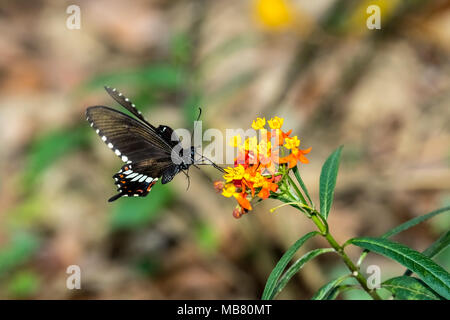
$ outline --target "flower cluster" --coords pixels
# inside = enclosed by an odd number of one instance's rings
[[[252,123],[252,127],[259,135],[247,138],[243,141],[242,137],[238,135],[232,138],[230,142],[231,146],[237,148],[237,156],[234,161],[234,166],[225,168],[224,181],[218,181],[214,183],[215,188],[226,197],[233,197],[237,200],[238,204],[233,213],[234,218],[239,218],[252,209],[251,201],[257,198],[262,199],[267,199],[270,195],[278,192],[281,184],[290,169],[297,165],[298,162],[305,163],[309,162],[305,155],[310,152],[311,148],[304,150],[299,149],[300,141],[297,136],[290,137],[292,130],[285,132],[281,129],[284,121],[284,118],[274,117],[268,121],[264,118],[258,118]],[[265,127],[267,122],[269,128]]]

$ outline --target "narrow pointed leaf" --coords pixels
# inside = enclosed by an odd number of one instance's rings
[[[294,174],[299,184],[309,201],[310,205],[313,205],[313,203],[308,191],[308,190],[302,179],[297,166],[296,165],[293,169]]]
[[[442,208],[433,211],[429,213],[412,219],[388,231],[381,236],[381,238],[389,238],[416,225],[429,219],[432,218],[437,215],[450,212],[450,206]],[[369,251],[370,250],[364,250],[364,251],[361,255],[358,262],[358,265],[360,265],[367,255]]]
[[[412,219],[390,230],[384,234],[383,233],[382,238],[388,238],[408,229],[435,216],[442,213],[446,212],[450,212],[450,207],[444,207],[421,216]]]
[[[311,299],[312,300],[326,300],[327,298],[337,286],[345,280],[351,276],[349,275],[344,275],[327,283],[318,290]]]
[[[268,279],[262,296],[262,300],[269,300],[273,296],[273,292],[277,283],[279,278],[289,262],[290,262],[294,255],[305,242],[312,237],[319,234],[319,232],[315,231],[307,234],[302,237],[295,242],[285,253],[281,258],[275,267],[272,271]]]
[[[322,249],[317,249],[310,251],[297,260],[283,275],[278,282],[271,298],[272,299],[286,286],[289,281],[306,263],[314,258],[319,255],[329,252],[333,252],[336,251],[332,248],[320,248]]]
[[[352,290],[363,290],[360,286],[354,285],[340,285],[332,289],[324,299],[325,300],[335,300],[341,293]]]
[[[404,245],[382,238],[375,238],[363,237],[351,239],[347,242],[390,258],[396,261],[416,273],[418,277],[424,281],[428,286],[446,299],[450,299],[450,274],[432,260],[423,254],[412,249]]]
[[[421,280],[413,277],[403,276],[392,278],[383,283],[382,287],[390,291],[394,295],[395,299],[404,300],[440,300],[442,299]]]
[[[423,252],[424,255],[430,258],[432,258],[439,254],[441,252],[446,248],[447,248],[450,243],[450,231],[447,231],[429,247],[424,251]],[[407,270],[403,275],[408,276],[412,274],[411,270]]]
[[[334,193],[339,165],[341,153],[343,147],[341,145],[337,150],[332,153],[325,162],[322,168],[320,178],[320,211],[323,216],[327,219],[333,201]]]

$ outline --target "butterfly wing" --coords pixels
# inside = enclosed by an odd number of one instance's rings
[[[116,110],[102,106],[97,106],[93,107],[89,107],[86,112],[87,120],[101,138],[107,145],[111,149],[126,163],[114,177],[119,193],[108,201],[113,201],[122,196],[146,196],[156,182],[167,170],[171,171],[175,165],[171,158],[172,148],[156,131],[137,120],[130,117]]]
[[[134,196],[137,197],[145,197],[150,192],[152,187],[159,179],[162,175],[164,181],[165,172],[174,166],[170,161],[161,160],[157,161],[154,159],[149,159],[133,164],[127,164],[122,167],[120,171],[113,176],[117,187],[118,193],[107,201],[111,202],[123,196],[128,197]]]
[[[110,149],[126,163],[138,162],[150,158],[157,159],[166,158],[171,156],[172,147],[163,140],[157,133],[140,122],[116,110],[102,106],[97,106],[93,107],[89,107],[86,112],[87,120],[93,128]]]
[[[104,87],[108,94],[117,102],[129,111],[140,120],[146,124],[155,131],[156,128],[148,122],[146,121],[142,114],[136,107],[134,103],[133,103],[120,92],[115,88],[111,88],[107,86]]]

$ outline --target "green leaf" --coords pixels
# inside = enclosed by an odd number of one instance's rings
[[[314,206],[310,196],[306,186],[303,181],[300,175],[298,168],[298,166],[295,166],[293,169],[294,174],[303,191],[307,197],[309,201],[310,205]]]
[[[415,272],[425,283],[439,294],[448,299],[450,298],[450,274],[429,258],[422,254],[404,245],[381,238],[376,238],[362,237],[352,239],[347,242],[390,258],[396,261]]]
[[[450,231],[448,231],[445,233],[429,247],[423,252],[423,254],[430,258],[432,258],[438,254],[446,248],[450,243]]]
[[[286,251],[272,271],[268,279],[262,296],[262,300],[269,300],[273,295],[277,282],[285,268],[294,255],[305,242],[312,237],[321,233],[314,231],[310,232],[299,239]]]
[[[445,207],[433,211],[429,213],[412,219],[388,231],[381,236],[381,238],[388,238],[393,236],[414,226],[444,212],[450,212],[450,207]],[[358,261],[358,265],[360,265],[368,253],[370,251],[366,250],[361,254],[361,255]]]
[[[339,165],[341,153],[343,146],[341,146],[333,152],[328,158],[325,162],[322,168],[320,178],[320,211],[323,217],[327,219],[333,201],[334,193]]]
[[[388,238],[399,233],[408,229],[435,216],[442,213],[446,212],[450,212],[450,207],[445,207],[431,212],[425,215],[420,216],[412,219],[390,230],[384,234],[383,233],[382,238]]]
[[[113,229],[132,229],[150,223],[159,217],[163,207],[171,201],[173,195],[169,186],[160,186],[153,186],[150,196],[143,198],[122,198],[121,200],[113,210],[111,217],[111,225]]]
[[[383,282],[382,287],[388,290],[393,294],[396,299],[403,300],[441,300],[441,298],[433,291],[421,280],[413,277],[403,276],[392,278]]]
[[[352,275],[346,275],[342,276],[327,283],[318,290],[311,299],[314,300],[326,300],[327,298],[338,285],[351,276]]]
[[[423,252],[424,255],[430,258],[434,257],[444,250],[450,243],[450,231],[448,231],[445,233]],[[407,276],[413,273],[409,270],[407,270],[403,275]]]
[[[325,300],[335,300],[339,295],[339,294],[352,290],[363,290],[360,286],[356,285],[352,285],[348,284],[350,285],[340,285],[332,289],[324,299]]]
[[[329,252],[333,252],[336,251],[332,248],[322,248],[320,249],[316,249],[309,252],[304,255],[295,262],[283,275],[278,282],[272,296],[268,299],[273,299],[287,284],[292,277],[309,261],[319,255]]]

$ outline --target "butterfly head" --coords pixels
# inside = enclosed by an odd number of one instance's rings
[[[187,170],[190,166],[194,164],[195,160],[195,152],[196,154],[195,147],[191,145],[190,149],[185,149],[181,151],[180,152],[180,156],[182,156],[182,154],[189,154],[189,156],[187,159],[183,157],[181,158],[183,159],[181,165],[180,163],[179,168],[183,170]]]

